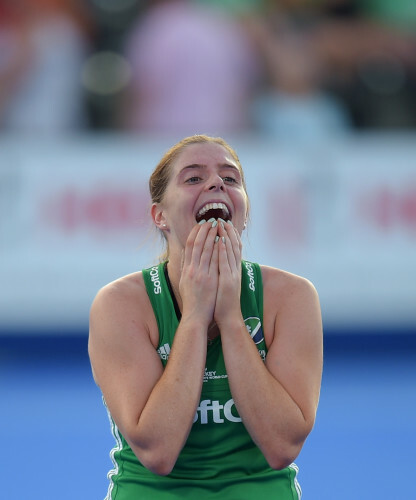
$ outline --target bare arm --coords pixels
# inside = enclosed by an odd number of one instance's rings
[[[95,378],[102,391],[111,414],[121,432],[142,464],[150,470],[161,475],[170,473],[189,434],[200,398],[206,359],[207,329],[215,298],[217,283],[217,270],[210,284],[210,265],[216,230],[205,239],[209,231],[208,225],[200,234],[197,227],[191,234],[186,254],[181,285],[184,290],[183,316],[175,335],[168,362],[164,371],[156,349],[159,337],[156,322],[141,274],[131,275],[109,285],[99,292],[91,308],[90,325],[89,352]],[[206,241],[211,248],[207,258],[200,257]],[[201,295],[205,298],[206,307],[201,306]],[[209,299],[210,287],[212,291],[211,304]]]
[[[99,292],[91,308],[89,351],[95,378],[101,389],[111,414],[121,432],[140,461],[153,472],[163,475],[170,472],[188,436],[199,400],[205,363],[204,342],[199,341],[201,327],[197,321],[183,321],[177,330],[167,366],[164,371],[146,324],[138,311],[148,310],[152,306],[146,304],[144,284],[137,285],[141,290],[131,294],[131,284],[118,283],[113,284]]]
[[[239,300],[230,300],[222,306],[229,314],[221,314],[220,310],[215,311],[222,316],[216,320],[220,327],[224,355],[231,391],[240,415],[248,431],[267,459],[271,467],[280,469],[290,464],[299,453],[307,436],[313,427],[319,398],[322,364],[322,328],[319,301],[314,287],[305,279],[271,268],[263,268],[264,304],[264,326],[269,342],[266,364],[262,361],[255,345],[247,333],[239,307]],[[239,256],[229,230],[229,250],[234,248],[234,255]],[[224,301],[237,294],[230,289],[222,295]],[[232,261],[232,253],[228,252],[228,261]]]

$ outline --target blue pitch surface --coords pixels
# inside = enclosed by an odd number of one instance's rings
[[[304,500],[359,500],[363,499],[393,500],[412,497],[416,441],[416,334],[392,337],[334,335],[326,337],[325,362],[321,398],[316,424],[297,461]],[[85,335],[76,337],[26,337],[14,338],[0,337],[0,374],[1,414],[0,439],[2,450],[0,461],[2,498],[9,500],[87,500],[104,499],[107,488],[106,474],[111,467],[109,452],[113,445],[109,422],[99,392],[92,379],[86,351],[87,340]]]

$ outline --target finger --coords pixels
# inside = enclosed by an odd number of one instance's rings
[[[228,257],[227,246],[225,236],[221,236],[218,242],[218,255],[219,263],[218,263],[220,275],[225,276],[230,274],[230,265]]]
[[[218,234],[218,221],[214,219],[210,219],[207,223],[211,225],[209,229],[200,260],[200,265],[205,267],[211,271],[211,265],[212,259],[218,259],[218,256],[213,254],[218,252],[215,246]],[[217,264],[216,264],[218,269],[218,262]]]
[[[214,219],[210,219],[207,223],[203,223],[195,239],[192,252],[192,260],[194,264],[198,266],[202,266],[204,269],[208,270],[210,261],[211,260],[215,237],[217,234],[218,229],[217,228],[218,222]]]
[[[219,247],[219,265],[220,273],[225,274],[223,273],[229,272],[230,268],[229,255],[228,256],[227,244],[228,236],[227,232],[225,228],[226,225],[224,219],[218,219],[219,221],[218,231],[219,239],[218,243]]]
[[[221,223],[219,232],[221,239],[224,244],[227,251],[227,256],[228,262],[230,267],[234,270],[240,265],[241,259],[241,241],[238,234],[232,225],[225,223]]]
[[[225,225],[225,227],[232,243],[232,246],[235,258],[236,266],[240,266],[241,261],[242,257],[242,243],[240,234],[237,229],[233,226],[231,221],[228,221]]]
[[[220,227],[219,230],[218,252],[219,256],[219,269],[220,275],[229,277],[232,272],[232,268],[234,267],[234,257],[232,253],[231,243],[225,230],[225,228]]]
[[[195,225],[192,229],[188,237],[185,245],[183,261],[183,265],[190,265],[192,258],[193,250],[196,238],[201,228],[202,224],[201,223],[196,225]]]
[[[219,239],[220,239],[218,235],[216,235],[214,239],[214,245],[211,259],[209,267],[209,274],[215,276],[213,275],[218,275],[219,271]]]
[[[202,220],[192,228],[185,245],[185,256],[184,263],[189,265],[195,257],[194,251],[196,246],[197,248],[201,249],[203,245],[207,235],[209,228],[207,225],[205,220]]]

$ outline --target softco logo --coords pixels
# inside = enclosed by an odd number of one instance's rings
[[[156,294],[160,294],[162,290],[161,289],[161,285],[159,275],[158,267],[156,266],[155,266],[151,268],[150,273],[151,279],[153,283],[154,287],[154,293]]]
[[[223,406],[219,401],[202,400],[199,405],[193,421],[194,424],[199,420],[201,424],[207,424],[210,422],[217,424],[225,423],[225,419],[230,422],[238,423],[243,420],[237,415],[233,415],[232,409],[235,405],[233,399],[229,399]]]
[[[247,262],[245,262],[245,266],[247,271],[247,274],[249,278],[249,287],[254,293],[255,289],[254,272],[251,263]]]

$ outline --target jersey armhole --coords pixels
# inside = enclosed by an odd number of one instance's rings
[[[253,295],[250,294],[252,298],[251,300],[255,302],[254,306],[257,310],[262,325],[263,323],[263,288],[261,268],[260,268],[259,264],[248,261],[242,260],[242,283],[246,285],[251,290],[253,290]],[[254,290],[252,289],[251,284],[252,279],[253,280]]]
[[[262,274],[261,270],[260,265],[256,263],[252,263],[256,276],[256,292],[255,290],[257,304],[259,311],[260,319],[262,326],[263,324],[263,289]]]
[[[158,313],[160,306],[160,294],[162,289],[162,285],[160,276],[163,276],[163,263],[146,269],[144,269],[142,271],[143,278],[148,296],[152,306],[153,312],[155,316],[157,322],[159,334],[159,339],[163,328],[162,321],[163,323],[163,315],[159,314]]]

